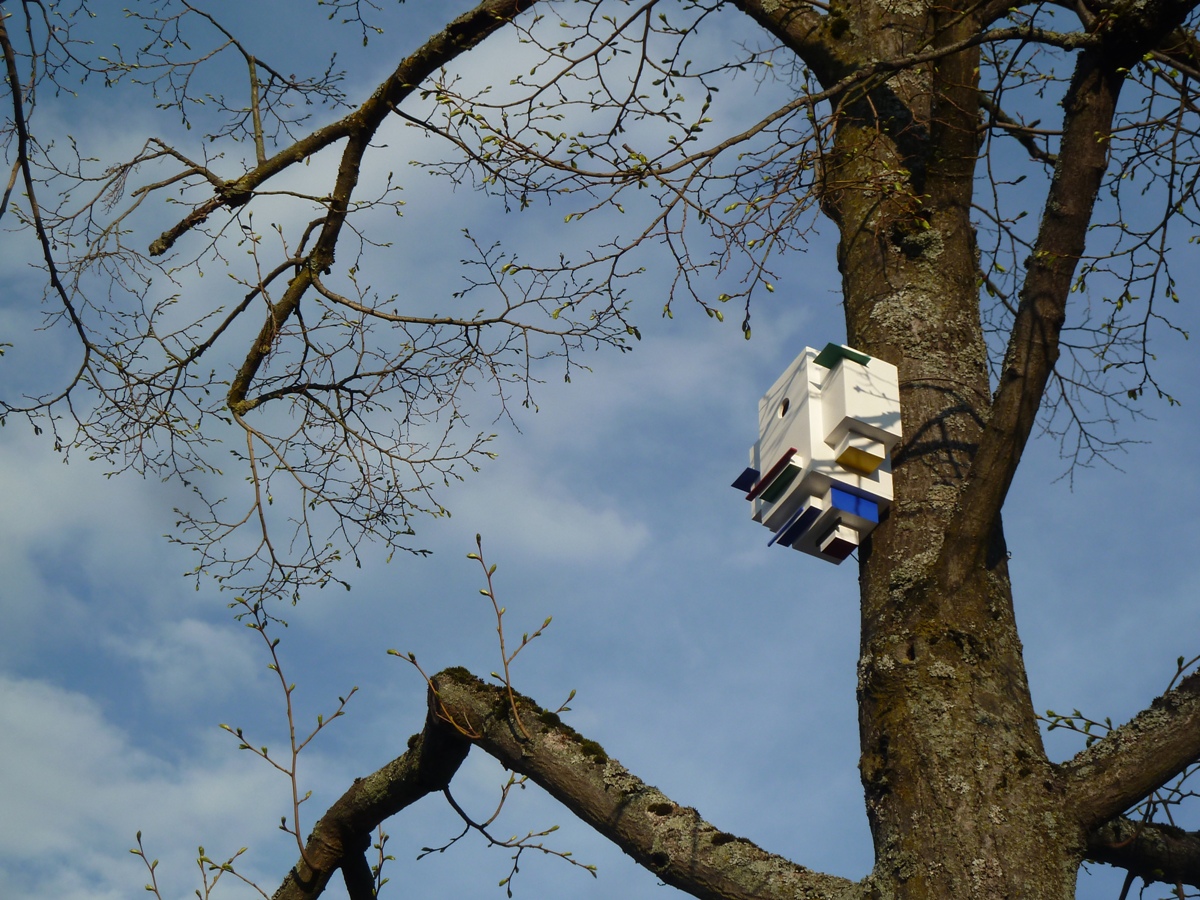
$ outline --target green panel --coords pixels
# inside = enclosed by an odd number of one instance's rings
[[[800,473],[802,468],[793,464],[788,464],[784,469],[760,495],[760,499],[768,503],[774,503],[786,490]]]
[[[815,363],[824,367],[832,369],[843,358],[866,366],[871,359],[868,355],[846,347],[832,343],[828,343],[815,359]]]

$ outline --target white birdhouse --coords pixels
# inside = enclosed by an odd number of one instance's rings
[[[842,345],[829,344],[820,352],[806,347],[759,402],[759,439],[750,450],[750,465],[733,484],[752,502],[752,518],[775,532],[769,543],[787,546],[840,564],[876,526],[892,499],[891,451],[901,436],[899,392],[896,367]]]

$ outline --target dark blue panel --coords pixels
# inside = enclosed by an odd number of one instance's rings
[[[759,471],[751,467],[747,467],[732,484],[732,487],[740,491],[746,492],[750,490],[758,480],[760,475]]]
[[[806,504],[796,511],[784,524],[768,543],[768,547],[777,542],[782,546],[789,547],[810,528],[819,515],[821,511],[810,504]]]

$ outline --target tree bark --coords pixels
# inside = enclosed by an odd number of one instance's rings
[[[663,881],[703,900],[749,900],[766,897],[843,898],[866,898],[866,888],[848,880],[816,872],[765,851],[748,840],[724,832],[704,820],[694,808],[682,806],[625,769],[597,743],[580,735],[528,698],[518,696],[521,729],[510,720],[507,693],[501,688],[487,685],[463,670],[448,670],[433,678],[438,700],[449,715],[475,732],[474,742],[512,771],[528,776],[584,821]]]
[[[1062,769],[1079,820],[1085,828],[1094,828],[1134,805],[1200,759],[1200,672],[1183,680],[1177,688],[1166,693],[1129,722],[1113,730],[1067,762]]]
[[[313,900],[321,895],[333,875],[342,868],[349,886],[362,892],[364,856],[373,832],[383,821],[428,794],[446,788],[473,743],[514,772],[525,775],[663,881],[703,900],[803,897],[813,900],[868,900],[871,886],[813,871],[765,851],[748,840],[723,832],[703,819],[695,809],[682,806],[629,772],[597,743],[581,735],[526,697],[516,694],[520,724],[513,721],[508,691],[481,681],[462,668],[445,670],[432,678],[425,729],[410,739],[407,753],[354,784],[315,825],[301,857],[274,895],[272,900]]]
[[[1108,822],[1089,836],[1087,853],[1088,858],[1124,869],[1149,883],[1159,881],[1171,884],[1182,884],[1194,887],[1200,885],[1200,833],[1162,824],[1137,822],[1121,817]]]
[[[837,225],[848,343],[898,366],[905,437],[893,457],[895,498],[890,513],[861,551],[862,630],[859,681],[861,771],[876,851],[875,880],[895,897],[1072,897],[1088,830],[1133,803],[1135,791],[1122,792],[1123,804],[1088,801],[1085,815],[1070,794],[1083,786],[1056,770],[1044,753],[1030,697],[1013,610],[1000,511],[1056,361],[1068,295],[1107,162],[1109,133],[1131,47],[1154,47],[1178,22],[1178,9],[1161,4],[1140,23],[1143,44],[1109,25],[1095,47],[1082,53],[1066,101],[1061,149],[997,392],[991,396],[979,306],[979,273],[970,213],[980,129],[977,49],[958,50],[933,63],[852,86],[835,103],[834,146],[824,172],[822,204]],[[812,22],[804,4],[744,4],[761,22],[774,9],[774,31],[821,75],[831,74],[829,41],[837,40],[838,77],[854,66],[959,43],[982,28],[978,7],[850,0],[832,7],[826,22],[845,17],[837,36]],[[1163,775],[1170,765],[1149,771],[1139,789]],[[1188,746],[1188,725],[1170,730]],[[813,53],[814,34],[826,49]],[[1169,754],[1174,764],[1189,751]]]
[[[317,822],[308,838],[301,858],[289,873],[273,896],[273,900],[312,900],[322,894],[329,881],[339,869],[348,869],[350,884],[362,883],[363,854],[369,846],[373,830],[385,820],[428,794],[445,788],[469,751],[470,744],[460,733],[437,716],[432,702],[424,730],[411,738],[404,754],[365,778],[356,779],[353,785]]]

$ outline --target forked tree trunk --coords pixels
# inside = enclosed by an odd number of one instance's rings
[[[1041,744],[1014,619],[1001,524],[997,518],[984,553],[968,547],[953,583],[944,577],[943,545],[989,414],[991,395],[979,306],[979,271],[970,208],[980,132],[977,52],[972,50],[909,71],[846,98],[839,113],[833,155],[826,163],[824,205],[840,228],[839,254],[849,344],[898,365],[905,438],[894,454],[895,503],[863,554],[861,569],[862,630],[859,675],[861,773],[876,853],[875,884],[887,895],[910,898],[1072,898],[1084,842]],[[959,40],[979,28],[971,16],[940,16],[867,0],[846,5],[847,38],[859,56],[902,56]]]

